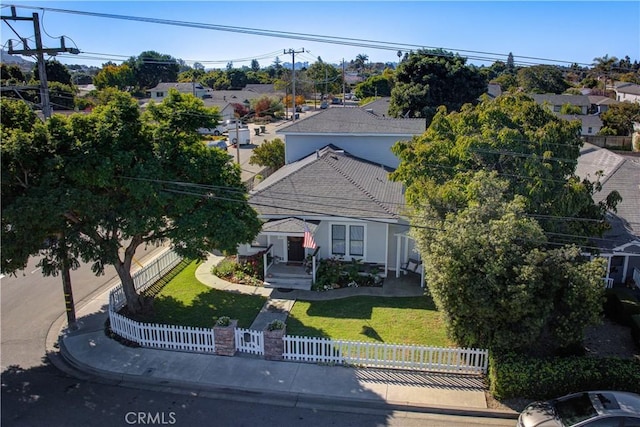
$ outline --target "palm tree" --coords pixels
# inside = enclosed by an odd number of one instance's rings
[[[364,54],[359,54],[356,56],[355,63],[355,67],[357,71],[364,70],[366,62],[368,59],[368,55]]]
[[[593,69],[597,74],[598,79],[602,74],[604,77],[604,92],[606,90],[607,77],[611,75],[612,67],[619,61],[615,56],[609,57],[607,54],[602,57],[598,57],[594,58]],[[611,76],[612,84],[613,82],[613,76]]]

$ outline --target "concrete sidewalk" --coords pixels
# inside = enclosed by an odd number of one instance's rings
[[[57,337],[61,355],[67,363],[90,379],[131,386],[157,389],[181,393],[273,403],[292,406],[327,406],[349,410],[355,408],[368,408],[443,413],[459,415],[490,416],[516,419],[516,412],[488,409],[485,397],[485,385],[481,377],[399,370],[342,367],[280,361],[268,361],[250,356],[238,355],[231,357],[143,348],[127,347],[106,336],[104,330],[107,318],[108,292],[104,292],[89,301],[78,311],[79,327],[76,331],[65,330],[64,316],[54,324],[48,335],[48,347],[53,347]],[[238,293],[237,285],[252,293],[267,293],[272,290],[231,284],[217,279],[216,285]]]

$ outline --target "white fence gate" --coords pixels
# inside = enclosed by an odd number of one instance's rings
[[[488,367],[488,350],[477,349],[428,347],[410,345],[403,345],[380,343],[355,342],[313,337],[284,336],[284,360],[357,365],[372,367],[401,368],[419,370],[459,373],[486,374]]]
[[[264,355],[264,335],[263,331],[240,328],[235,328],[235,335],[236,349],[239,351],[251,354],[260,355]]]

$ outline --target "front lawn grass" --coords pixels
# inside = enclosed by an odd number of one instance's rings
[[[418,297],[379,297],[363,296],[324,301],[296,301],[287,321],[287,334],[291,335],[325,337],[335,339],[372,342],[382,342],[392,344],[410,344],[441,347],[450,347],[455,345],[446,336],[443,319],[428,296]]]
[[[232,319],[238,319],[238,327],[248,328],[251,324],[266,301],[266,298],[258,295],[249,295],[229,292],[213,289],[199,282],[195,277],[195,271],[198,266],[197,262],[192,262],[180,273],[169,282],[155,298],[154,303],[154,317],[152,322],[157,323],[212,328],[217,317],[228,316]]]

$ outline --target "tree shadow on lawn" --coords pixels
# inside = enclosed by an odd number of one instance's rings
[[[145,320],[148,322],[210,328],[214,326],[215,321],[218,317],[225,316],[238,320],[238,327],[247,328],[251,325],[268,298],[258,295],[248,295],[211,289],[197,295],[188,305],[172,296],[160,295],[154,299],[154,314],[152,318]]]
[[[304,313],[310,317],[328,318],[327,329],[331,328],[329,324],[335,324],[335,320],[357,321],[357,326],[351,322],[351,326],[343,326],[347,328],[358,328],[358,335],[380,342],[387,342],[374,325],[382,322],[386,324],[394,321],[394,313],[379,314],[374,320],[374,309],[386,308],[398,310],[414,310],[413,316],[422,311],[436,311],[434,303],[429,296],[415,297],[395,297],[391,298],[385,297],[358,296],[338,300],[308,301],[299,300],[296,304],[309,304]],[[292,315],[287,319],[287,332],[293,335],[314,336],[328,338],[332,338],[331,332],[322,328],[312,327],[303,323],[304,319],[295,318],[295,309]]]
[[[371,319],[374,308],[407,309],[429,310],[436,311],[435,305],[430,297],[425,295],[418,297],[389,297],[367,296],[358,296],[346,298],[338,300],[312,301],[306,301],[309,305],[307,312],[307,316],[314,316],[332,318],[359,319]]]

